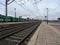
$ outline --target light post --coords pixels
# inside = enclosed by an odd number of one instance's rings
[[[47,25],[48,23],[48,8],[46,8],[47,10]]]
[[[15,14],[15,19],[16,17],[16,8],[14,8]]]

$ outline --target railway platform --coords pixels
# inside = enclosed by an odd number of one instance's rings
[[[35,33],[30,40],[27,45],[60,45],[60,31],[55,28],[52,26],[48,25],[44,22],[42,22],[42,23],[38,28]]]

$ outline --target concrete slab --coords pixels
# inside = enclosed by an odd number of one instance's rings
[[[60,45],[60,31],[51,26],[46,24],[46,23],[43,22],[41,25],[41,27],[40,25],[37,31],[36,31],[34,35],[36,36],[33,36],[27,45]],[[36,34],[36,32],[37,32],[37,33]]]
[[[35,45],[38,35],[41,25],[37,28],[37,29],[33,36],[32,37],[27,45]]]

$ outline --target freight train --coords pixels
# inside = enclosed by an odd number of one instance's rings
[[[7,21],[9,22],[13,22],[24,21],[30,21],[31,19],[26,18],[28,19],[20,18],[15,17],[7,16]],[[0,14],[0,22],[5,22],[6,20],[6,16]]]

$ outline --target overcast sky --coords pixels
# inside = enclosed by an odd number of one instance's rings
[[[8,5],[8,14],[9,16],[15,16],[14,12],[15,13],[14,8],[16,8],[17,17],[22,16],[22,17],[30,17],[30,18],[35,18],[35,19],[45,19],[45,17],[47,15],[47,11],[46,8],[48,8],[48,16],[51,21],[53,18],[54,20],[57,19],[58,17],[60,17],[60,0],[36,0],[34,1],[34,0],[25,0],[25,3],[24,0],[21,1],[21,0],[15,0],[13,3],[10,4],[10,5]],[[5,6],[4,5],[5,5],[5,0],[2,0],[0,1],[0,14],[2,14],[5,15]],[[12,0],[9,1],[12,1]],[[17,1],[15,2],[15,1]],[[16,2],[18,2],[16,3]],[[17,4],[17,3],[19,3]],[[8,2],[9,3],[9,2]],[[3,4],[2,3],[3,3]],[[19,4],[19,5],[18,5]]]

